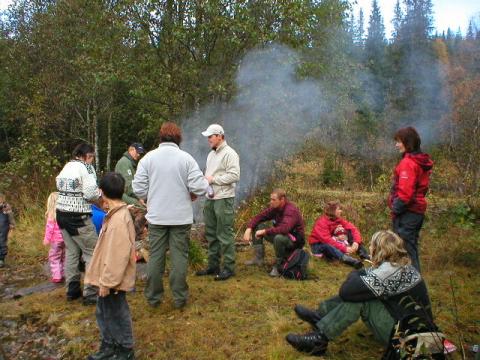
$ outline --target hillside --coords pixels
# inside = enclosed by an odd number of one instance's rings
[[[298,359],[303,357],[285,342],[284,337],[288,332],[305,332],[309,327],[294,316],[293,307],[297,302],[314,308],[321,299],[336,294],[339,285],[352,268],[312,258],[310,266],[310,280],[301,282],[269,278],[267,268],[246,267],[242,264],[251,254],[251,248],[239,247],[237,275],[227,282],[215,282],[210,278],[199,278],[192,275],[199,264],[192,266],[189,273],[190,302],[184,311],[174,310],[166,279],[166,301],[156,310],[148,307],[142,295],[145,282],[139,278],[135,292],[128,297],[132,312],[137,359]],[[459,349],[453,358],[461,358],[461,342],[471,345],[480,343],[480,304],[477,299],[480,294],[480,252],[479,225],[474,222],[464,204],[459,199],[431,195],[427,219],[421,234],[421,253],[422,267],[430,292],[437,323]],[[35,294],[16,300],[0,299],[2,349],[13,359],[82,359],[97,349],[98,332],[95,321],[94,307],[83,307],[80,302],[66,303],[63,287],[49,292]],[[344,215],[358,226],[366,242],[374,231],[389,227],[389,216],[385,206],[385,193],[322,189],[320,176],[322,158],[311,156],[278,165],[274,185],[286,188],[290,199],[298,204],[304,214],[308,233],[324,202],[329,199],[339,199],[345,206]],[[47,281],[42,268],[48,250],[41,245],[43,227],[41,209],[33,207],[20,219],[18,228],[10,244],[9,267],[0,271],[0,282],[3,288],[30,285]],[[379,359],[383,351],[363,324],[359,321],[340,338],[330,344],[325,359]],[[268,187],[241,205],[237,218],[237,236],[241,236],[245,222],[268,202]],[[267,259],[273,260],[273,248],[267,245]]]

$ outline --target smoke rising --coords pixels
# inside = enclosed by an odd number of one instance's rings
[[[257,49],[247,54],[240,63],[236,79],[237,92],[233,99],[227,104],[210,105],[201,109],[189,119],[184,122],[184,140],[183,148],[194,156],[201,166],[204,166],[209,149],[206,140],[200,133],[211,123],[219,123],[224,126],[227,143],[238,152],[241,162],[241,178],[237,191],[237,196],[240,200],[249,194],[267,179],[276,160],[286,157],[303,145],[306,137],[317,126],[321,123],[322,115],[326,110],[325,94],[320,85],[313,81],[299,79],[296,73],[300,60],[298,54],[284,46],[274,45],[265,48]]]
[[[435,58],[424,53],[412,53],[403,66],[399,93],[408,94],[409,86],[416,89],[414,99],[405,98],[408,107],[404,112],[389,109],[386,89],[379,78],[364,68],[357,68],[352,74],[352,87],[358,86],[357,95],[341,93],[346,88],[324,84],[320,80],[302,79],[297,72],[302,60],[298,53],[282,45],[275,44],[249,52],[241,61],[235,80],[236,93],[230,101],[210,104],[199,109],[183,122],[184,142],[181,146],[194,156],[201,168],[204,168],[209,149],[207,141],[200,133],[212,123],[218,123],[224,126],[227,142],[239,153],[241,164],[241,178],[237,190],[237,200],[243,199],[268,180],[276,160],[283,159],[297,151],[309,136],[313,136],[324,147],[341,151],[346,155],[356,155],[370,161],[384,158],[395,152],[392,136],[398,128],[405,126],[415,126],[421,135],[423,144],[431,144],[438,140],[438,124],[443,113],[447,111],[449,102],[442,90],[444,86],[440,66]],[[370,109],[387,106],[378,113],[364,114],[359,105],[363,103]],[[365,116],[367,122],[355,121],[355,116]]]

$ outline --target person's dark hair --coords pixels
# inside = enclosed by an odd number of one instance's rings
[[[336,219],[336,217],[335,213],[337,209],[337,208],[341,206],[339,201],[335,200],[331,201],[329,201],[325,204],[324,211],[325,215],[332,219]]]
[[[405,146],[406,152],[420,151],[421,140],[419,135],[415,128],[411,127],[400,128],[394,135],[394,140],[399,141]]]
[[[89,153],[93,153],[95,152],[94,148],[91,144],[85,143],[81,143],[77,145],[72,152],[72,156],[74,159],[78,157],[79,158],[85,158]]]
[[[182,134],[181,130],[175,123],[171,122],[165,122],[161,127],[159,133],[160,143],[167,142],[173,142],[179,146],[182,140]]]
[[[100,181],[99,186],[103,193],[107,198],[112,199],[121,200],[124,192],[125,185],[125,181],[123,177],[120,173],[114,172],[109,172],[104,175]]]

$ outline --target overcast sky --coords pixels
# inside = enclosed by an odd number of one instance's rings
[[[475,17],[480,20],[480,0],[432,0],[434,8],[434,12],[435,26],[439,33],[446,31],[449,27],[455,32],[460,27],[464,36],[470,18]],[[386,37],[390,37],[392,28],[391,23],[391,19],[393,15],[393,10],[396,0],[378,0],[383,16],[386,29]],[[352,3],[357,3],[354,6],[355,16],[358,17],[358,12],[360,7],[363,9],[365,17],[365,25],[368,26],[368,21],[370,14],[372,0],[353,0]],[[0,10],[5,9],[12,0],[0,0]]]
[[[434,15],[434,26],[439,33],[446,31],[450,27],[455,33],[460,26],[463,35],[465,35],[469,20],[473,17],[479,18],[480,14],[480,0],[432,0]],[[392,30],[391,20],[393,16],[394,7],[397,0],[377,0],[381,9],[386,29],[386,37],[390,37]],[[371,11],[371,6],[372,0],[356,0],[357,5],[354,5],[355,17],[358,18],[359,9],[362,8],[364,12],[365,26],[368,27],[368,21]]]

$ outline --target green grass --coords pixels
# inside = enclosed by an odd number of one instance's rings
[[[191,267],[188,279],[190,290],[189,304],[184,311],[175,310],[168,287],[168,278],[165,278],[166,294],[164,303],[157,309],[149,309],[143,297],[144,282],[139,279],[135,293],[129,294],[128,299],[132,312],[138,359],[307,359],[288,345],[284,339],[288,332],[300,333],[309,331],[309,326],[295,317],[293,307],[297,302],[313,308],[323,299],[337,294],[339,286],[352,268],[312,258],[310,269],[312,280],[298,282],[281,279],[273,279],[268,276],[269,267],[247,267],[242,264],[252,254],[248,247],[237,253],[237,275],[227,282],[215,282],[211,277],[195,277],[193,273],[198,264]],[[433,309],[437,323],[459,350],[462,343],[480,344],[480,304],[478,300],[480,285],[480,249],[479,224],[474,222],[467,227],[461,225],[452,210],[459,204],[455,198],[430,197],[428,215],[421,234],[421,256],[422,268],[431,296]],[[295,161],[288,173],[295,175],[281,176],[275,185],[286,187],[291,200],[297,203],[303,212],[309,232],[325,201],[338,198],[345,206],[345,216],[359,227],[366,242],[375,231],[389,227],[390,221],[385,205],[385,194],[343,190],[326,190],[319,187],[320,172],[314,159],[306,162]],[[19,300],[0,303],[0,312],[12,318],[24,318],[34,314],[55,329],[55,334],[67,340],[60,346],[65,359],[83,359],[98,348],[98,334],[93,307],[83,307],[79,302],[67,303],[62,288],[52,292],[32,295]],[[32,274],[31,283],[47,278],[35,274],[41,262],[46,259],[47,250],[41,243],[43,232],[43,218],[39,209],[34,209],[19,222],[19,227],[11,244],[11,266]],[[379,359],[383,351],[382,346],[375,342],[369,330],[360,321],[348,329],[341,337],[330,343],[325,359]],[[241,207],[237,216],[238,237],[242,235],[244,227],[249,218],[267,204],[269,187]],[[267,260],[273,261],[273,248],[267,244]],[[200,260],[199,249],[194,247],[195,258]],[[462,358],[458,350],[453,359]]]

